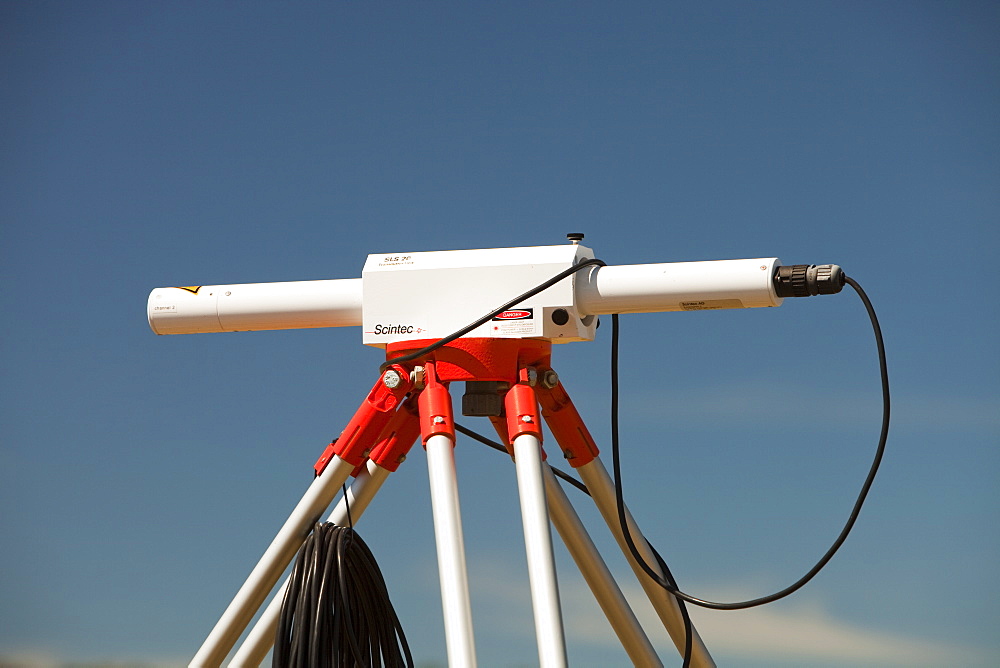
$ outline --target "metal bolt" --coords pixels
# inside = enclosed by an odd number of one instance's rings
[[[555,371],[550,369],[551,370],[546,371],[542,379],[543,386],[549,389],[553,388],[559,383],[559,379],[558,375]]]
[[[444,424],[446,421],[444,417],[442,416],[434,416],[432,420],[433,424]]]
[[[394,389],[399,386],[402,381],[402,378],[398,372],[392,369],[388,369],[383,376],[383,382],[386,387],[390,389]]]
[[[424,389],[425,383],[425,368],[422,366],[418,366],[413,369],[410,375],[411,382],[413,383],[415,389],[419,390]]]
[[[537,383],[538,378],[538,374],[535,368],[529,367],[527,371],[528,386],[534,387]]]
[[[532,423],[533,421],[532,416],[530,415],[524,415],[521,417],[521,421],[525,423]]]

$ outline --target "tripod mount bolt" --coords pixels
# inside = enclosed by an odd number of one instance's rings
[[[389,369],[384,374],[382,378],[383,384],[390,389],[394,389],[402,383],[402,378],[400,374],[393,369]]]
[[[559,381],[558,375],[555,371],[550,369],[543,374],[542,379],[542,384],[545,388],[549,389],[553,389],[558,385]]]

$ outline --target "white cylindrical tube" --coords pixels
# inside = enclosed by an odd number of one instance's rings
[[[362,325],[362,278],[326,280],[157,288],[150,293],[147,304],[148,322],[156,334],[179,334],[351,326]],[[703,310],[779,306],[783,300],[776,295],[773,278],[779,262],[776,258],[747,259],[596,267],[575,276],[575,305],[580,316],[620,313]]]
[[[437,552],[448,661],[448,665],[475,668],[476,664],[475,648],[468,580],[454,453],[454,443],[446,434],[436,434],[427,439],[425,444],[428,465],[433,519]]]
[[[576,305],[581,315],[722,309],[779,306],[783,301],[775,292],[773,277],[779,262],[777,258],[748,259],[631,265],[605,266],[582,272],[577,276],[575,285]]]
[[[568,664],[552,544],[541,457],[541,443],[538,437],[530,433],[522,433],[514,439],[513,444],[528,567],[540,668],[565,668]]]
[[[155,288],[149,295],[147,309],[149,325],[156,334],[182,334],[350,326],[362,325],[362,279],[347,279],[223,285]]]

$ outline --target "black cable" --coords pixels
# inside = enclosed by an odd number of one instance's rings
[[[388,360],[380,365],[380,373],[385,371],[390,365],[411,361],[437,349],[461,337],[489,321],[497,315],[516,306],[525,300],[536,295],[567,277],[589,266],[606,266],[605,262],[594,257],[583,261],[561,272],[548,280],[502,305],[463,328],[417,351]]]
[[[679,599],[702,607],[719,610],[734,610],[751,608],[781,599],[798,590],[812,579],[830,560],[843,544],[858,518],[862,507],[872,485],[884,454],[888,433],[890,414],[890,398],[886,357],[882,333],[872,304],[858,283],[847,276],[844,281],[855,290],[864,304],[872,324],[878,352],[883,400],[883,417],[879,441],[874,459],[847,521],[831,547],[809,571],[797,581],[774,594],[746,601],[731,603],[710,602],[687,594],[657,575],[642,558],[636,548],[625,519],[619,451],[618,416],[618,343],[619,329],[618,314],[613,314],[611,377],[611,411],[612,451],[619,519],[625,539],[633,556],[647,574],[662,587]]]
[[[505,454],[509,454],[508,450],[501,444],[457,423],[454,426],[457,431],[476,440],[485,445]],[[585,484],[568,474],[557,468],[550,465],[551,469],[555,475],[572,485],[590,497],[590,493]]]
[[[692,653],[693,625],[691,621],[687,607],[684,601],[675,597],[682,619],[684,627],[684,648],[682,654],[682,668],[690,668],[692,657]],[[675,579],[665,561],[647,539],[646,543],[668,581],[676,588],[678,587]]]
[[[350,502],[346,482],[342,484],[342,488],[343,498],[345,505],[348,522],[347,526],[350,528],[353,528],[353,520],[351,511]]]
[[[383,577],[369,548],[352,528],[326,523],[317,525],[298,552],[281,608],[272,657],[273,668],[353,668],[357,666],[395,668],[413,668],[414,662],[399,620],[390,601]]]
[[[691,660],[693,631],[689,614],[682,597],[676,596],[679,589],[675,580],[666,563],[652,545],[647,541],[663,574],[662,579],[645,561],[638,551],[627,525],[620,473],[619,441],[619,422],[618,409],[619,405],[618,358],[620,333],[619,314],[612,314],[611,367],[611,430],[613,465],[615,477],[617,512],[624,538],[634,559],[647,574],[658,584],[674,596],[683,620],[685,637],[682,668],[689,668]]]

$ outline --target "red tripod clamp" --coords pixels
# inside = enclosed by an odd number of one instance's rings
[[[426,360],[423,365],[424,387],[420,392],[418,399],[420,422],[420,431],[425,447],[428,439],[435,435],[446,435],[454,442],[455,438],[454,419],[451,397],[446,383],[441,383],[438,377],[436,361]]]
[[[372,462],[392,472],[396,471],[419,436],[421,428],[417,413],[418,408],[416,398],[411,394],[402,404],[392,417],[373,448],[369,457]]]
[[[541,443],[542,437],[541,419],[538,408],[538,403],[533,386],[537,379],[537,371],[532,367],[519,368],[518,377],[519,382],[510,388],[505,397],[506,428],[509,446],[507,451],[512,452],[514,440],[519,436],[526,434],[534,435]],[[544,462],[546,456],[543,449],[541,455]]]
[[[400,365],[394,365],[385,370],[340,436],[329,445],[314,466],[317,476],[321,474],[335,454],[354,466],[356,470],[362,465],[395,413],[398,406],[413,387],[409,370]]]
[[[542,380],[535,386],[535,393],[542,408],[542,414],[555,439],[562,449],[564,456],[572,467],[577,468],[591,462],[599,453],[598,447],[562,384],[558,380],[558,376],[550,368],[542,372]]]

